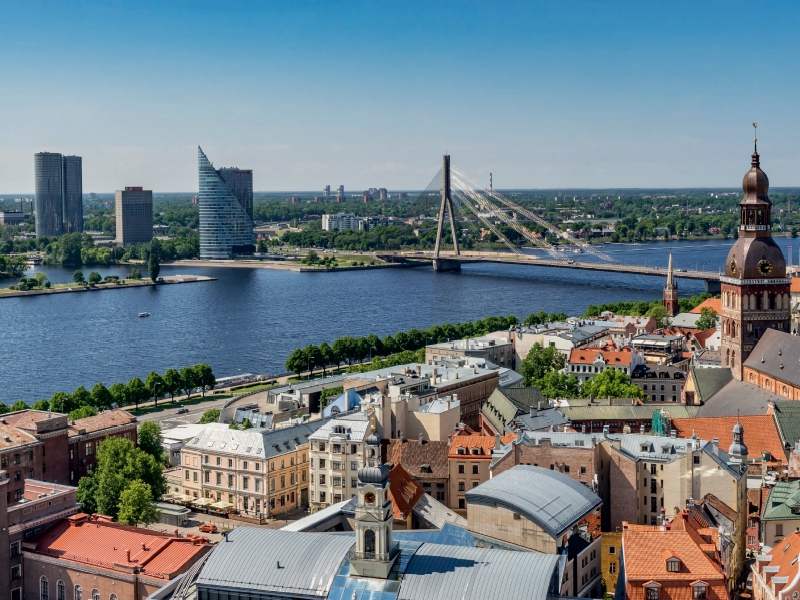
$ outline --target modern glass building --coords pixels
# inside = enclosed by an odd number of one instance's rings
[[[252,213],[253,199],[252,170],[243,170],[232,168],[216,170],[198,146],[199,200],[200,259],[228,259],[240,254],[251,254],[255,251]]]
[[[42,152],[35,154],[35,193],[36,233],[37,237],[50,236],[59,236],[65,233],[83,232],[82,180],[82,158],[77,156],[63,156],[57,153]]]

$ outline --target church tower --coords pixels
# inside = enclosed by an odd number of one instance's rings
[[[672,252],[670,252],[669,259],[667,277],[667,281],[664,287],[663,294],[663,304],[670,316],[674,316],[679,312],[678,297],[678,287],[674,277]]]
[[[751,169],[745,174],[743,182],[744,197],[740,203],[740,220],[738,239],[729,251],[721,280],[722,313],[721,318],[722,335],[721,346],[723,366],[731,368],[733,375],[736,379],[742,380],[742,365],[752,351],[766,329],[770,328],[786,332],[790,332],[790,281],[786,275],[786,263],[781,250],[772,238],[771,217],[772,204],[768,197],[769,180],[760,167],[760,158],[756,149],[751,158]]]
[[[376,466],[371,458],[370,463],[358,472],[358,490],[354,524],[356,539],[355,547],[349,554],[351,575],[386,579],[389,575],[398,552],[397,545],[392,543],[393,515],[392,503],[389,493],[390,485],[389,476],[390,468],[383,464]],[[380,456],[381,437],[377,434],[373,414],[371,432],[365,441],[369,455],[374,456],[374,451]]]

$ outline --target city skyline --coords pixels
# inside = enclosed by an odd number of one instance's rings
[[[17,59],[4,66],[6,119],[0,125],[4,141],[0,171],[4,194],[30,193],[33,173],[29,155],[44,150],[82,155],[86,191],[112,192],[127,181],[141,181],[151,189],[175,192],[195,190],[194,148],[199,142],[222,164],[248,164],[255,170],[254,190],[320,189],[327,184],[355,191],[366,184],[396,189],[421,189],[434,176],[442,152],[451,153],[454,163],[483,181],[491,170],[496,188],[736,187],[738,156],[751,143],[750,121],[759,121],[762,147],[776,188],[800,185],[795,175],[800,153],[797,133],[800,120],[793,107],[799,69],[789,57],[797,54],[798,9],[789,3],[774,3],[753,12],[747,4],[672,5],[659,10],[621,3],[599,7],[583,4],[404,5],[400,8],[367,5],[261,6],[245,2],[235,7],[140,4],[107,6],[87,1],[71,9],[54,4],[38,10],[21,3],[9,6],[0,33],[0,49]],[[207,86],[208,72],[239,71],[242,85]],[[53,105],[43,90],[57,81],[62,101]],[[740,94],[742,78],[757,78],[759,87]]]

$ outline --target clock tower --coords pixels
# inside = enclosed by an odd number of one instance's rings
[[[781,250],[772,238],[771,217],[772,204],[768,197],[769,180],[760,167],[760,158],[756,149],[752,156],[751,169],[745,174],[743,182],[744,197],[740,203],[740,222],[737,240],[729,252],[721,280],[722,313],[721,318],[722,336],[721,345],[722,363],[731,369],[735,378],[742,380],[742,365],[752,351],[766,329],[770,328],[786,332],[790,332],[790,281],[786,275],[786,263]]]

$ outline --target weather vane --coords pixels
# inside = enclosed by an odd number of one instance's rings
[[[757,152],[757,123],[753,122],[752,124],[754,128],[754,136],[755,134],[754,141],[754,146]]]

